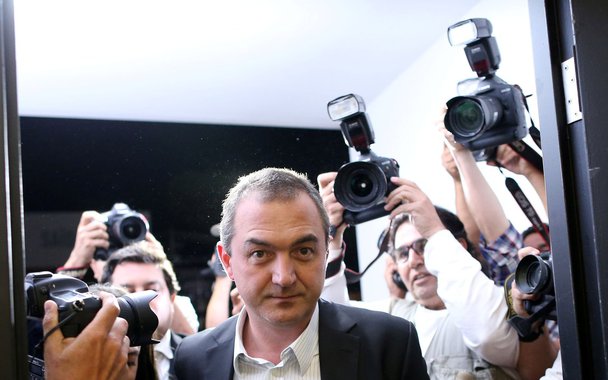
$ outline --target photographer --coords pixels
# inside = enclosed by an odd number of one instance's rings
[[[102,282],[123,287],[130,293],[153,289],[159,295],[150,302],[150,306],[158,318],[158,326],[153,337],[161,341],[154,346],[156,367],[160,380],[170,379],[173,375],[173,361],[175,349],[183,338],[171,330],[172,322],[175,315],[175,307],[174,302],[176,294],[179,290],[179,285],[171,264],[161,252],[152,250],[147,242],[139,242],[124,247],[111,254],[104,268]]]
[[[76,338],[65,338],[59,328],[48,335],[44,345],[44,352],[46,376],[47,380],[64,379],[68,377],[75,379],[110,380],[127,378],[128,374],[127,360],[129,348],[129,340],[126,336],[128,326],[126,321],[121,318],[117,318],[120,310],[116,299],[113,295],[101,292],[100,297],[103,305],[90,324]],[[43,330],[45,335],[58,325],[58,314],[57,305],[52,301],[45,301],[44,308]]]
[[[407,305],[393,310],[392,314],[413,321],[418,331],[423,355],[426,361],[429,374],[434,379],[454,378],[458,376],[475,376],[479,378],[518,378],[515,372],[519,350],[517,335],[505,319],[507,307],[502,290],[483,274],[480,263],[467,251],[469,244],[464,227],[457,217],[446,210],[434,207],[426,195],[412,182],[402,178],[392,177],[391,182],[397,187],[387,196],[385,209],[391,212],[392,254],[411,299]],[[336,200],[332,192],[333,182],[331,173],[319,176],[319,187],[332,224],[338,226],[335,237],[331,242],[330,256],[340,257],[336,252],[341,245],[341,239],[344,228],[341,215],[343,208]],[[339,285],[345,282],[342,270],[335,277],[326,280],[323,296],[338,302],[349,302],[341,296]]]
[[[82,213],[78,226],[74,246],[68,259],[63,266],[57,269],[57,273],[68,275],[82,280],[90,284],[99,282],[102,277],[106,260],[94,257],[97,249],[109,250],[110,246],[110,237],[107,226],[101,213],[90,210]],[[199,327],[199,320],[190,299],[184,296],[176,295],[176,306],[173,321],[172,329],[179,334],[188,335],[195,333]],[[166,258],[162,244],[147,230],[144,241],[149,250],[157,252]]]

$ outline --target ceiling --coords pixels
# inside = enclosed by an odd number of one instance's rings
[[[429,2],[377,0],[297,1],[293,0],[177,1],[75,1],[55,0],[37,1],[15,0],[15,16],[19,109],[21,115],[84,118],[326,128],[337,127],[327,118],[326,105],[329,100],[350,92],[359,93],[369,103],[377,96],[429,46],[444,36],[447,29],[480,0],[459,0],[457,8],[452,0],[440,0]]]

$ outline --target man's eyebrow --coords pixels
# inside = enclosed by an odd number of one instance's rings
[[[291,247],[306,243],[312,242],[316,244],[319,240],[317,236],[313,234],[307,234],[297,239],[291,243]],[[255,245],[267,247],[274,247],[271,243],[260,239],[254,238],[248,238],[244,243],[244,245]]]
[[[149,281],[143,284],[144,287],[147,287],[153,285],[159,285],[162,283],[158,280],[152,280],[154,281]],[[133,284],[129,283],[123,283],[125,284],[120,284],[118,285],[127,288],[133,288],[137,287]]]
[[[296,240],[292,243],[292,246],[296,246],[304,243],[308,243],[312,242],[313,243],[317,243],[319,240],[317,236],[313,234],[310,234],[303,236]]]
[[[258,239],[254,237],[246,240],[245,240],[244,244],[245,246],[250,245],[254,245],[270,247],[273,245],[263,240]]]

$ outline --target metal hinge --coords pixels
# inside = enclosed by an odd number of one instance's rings
[[[576,78],[576,70],[574,57],[573,57],[561,63],[565,101],[567,122],[569,124],[582,119],[582,113],[580,108],[577,79]]]

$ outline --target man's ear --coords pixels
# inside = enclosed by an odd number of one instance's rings
[[[227,250],[226,250],[221,242],[217,242],[216,249],[218,253],[218,258],[219,258],[224,269],[224,270],[229,278],[234,281],[234,279],[231,266],[231,257]]]

